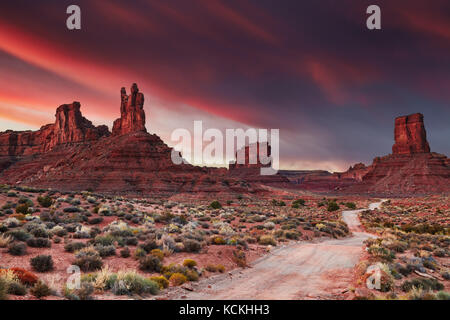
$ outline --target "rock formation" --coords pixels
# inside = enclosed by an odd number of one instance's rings
[[[393,154],[406,154],[425,153],[429,153],[430,149],[429,145],[427,141],[423,118],[423,114],[417,113],[410,115],[406,116],[402,116],[395,119],[395,143],[392,148]]]
[[[430,152],[430,148],[426,138],[426,133],[422,114],[417,114],[395,118],[395,143],[392,148],[393,154],[382,157],[376,157],[370,166],[359,163],[351,167],[345,172],[317,176],[309,173],[298,184],[298,188],[314,191],[340,193],[367,194],[382,196],[394,196],[419,195],[437,193],[450,193],[450,161],[446,156]]]
[[[382,157],[376,157],[371,165],[367,167],[364,174],[357,180],[361,182],[345,188],[343,190],[358,193],[368,193],[382,195],[394,195],[399,196],[404,195],[425,194],[446,192],[450,192],[450,171],[449,160],[446,156],[439,154],[430,152],[430,148],[426,138],[426,131],[424,125],[424,118],[422,114],[418,113],[410,115],[399,117],[395,119],[395,143],[392,148],[393,154]],[[345,174],[351,174],[352,169]]]
[[[71,104],[65,104],[57,108],[55,115],[56,119],[54,124],[49,124],[42,127],[37,131],[27,131],[17,132],[9,130],[0,134],[0,156],[7,156],[14,157],[42,153],[49,151],[56,146],[61,144],[82,142],[96,140],[103,136],[108,136],[109,132],[108,127],[103,125],[96,127],[88,120],[82,116],[79,102],[74,102]]]
[[[171,159],[172,150],[156,135],[147,133],[145,128],[144,95],[139,92],[137,85],[133,84],[130,95],[126,95],[125,89],[121,89],[121,117],[114,122],[112,135],[105,126],[96,127],[81,115],[79,102],[61,106],[57,109],[55,123],[44,126],[39,130],[20,132],[8,131],[0,134],[0,184],[36,186],[64,191],[79,191],[92,189],[97,192],[134,196],[188,197],[206,197],[223,198],[234,197],[238,194],[252,194],[265,192],[260,186],[251,184],[241,178],[228,175],[228,171],[223,168],[202,168],[187,164],[175,165]]]
[[[271,168],[271,146],[267,142],[263,143],[256,142],[258,143],[248,145],[237,151],[235,155],[236,159],[229,164],[229,176],[234,177],[238,177],[248,182],[266,185],[285,187],[290,187],[291,185],[286,177],[278,173],[271,175],[265,175],[261,174],[261,168]]]
[[[134,83],[129,91],[131,91],[129,97],[126,93],[126,89],[121,87],[121,104],[120,108],[121,116],[120,118],[114,121],[112,133],[114,135],[121,135],[129,133],[134,132],[140,131],[147,132],[145,125],[145,113],[143,109],[144,101],[144,97],[143,93],[140,93],[138,87],[136,83]]]

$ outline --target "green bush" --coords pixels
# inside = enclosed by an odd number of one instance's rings
[[[345,206],[348,208],[353,210],[356,209],[356,204],[352,202],[349,202],[345,203]]]
[[[135,273],[130,272],[126,274],[121,278],[114,282],[112,286],[112,292],[116,295],[120,295],[143,294],[147,293],[155,295],[159,293],[159,287],[158,283],[150,279],[145,278]]]
[[[414,288],[425,290],[442,290],[444,289],[444,285],[435,279],[420,278],[416,278],[411,280],[407,280],[403,283],[401,287],[404,292],[408,292]]]
[[[327,207],[327,211],[332,212],[332,211],[336,211],[340,209],[339,205],[336,202],[332,201],[328,203]]]
[[[80,250],[86,247],[86,244],[82,242],[70,242],[65,245],[64,248],[66,252],[70,252],[72,253],[76,251]]]
[[[40,299],[43,297],[45,297],[51,295],[51,290],[44,282],[40,281],[39,281],[31,288],[30,292],[37,298]]]
[[[8,288],[8,293],[12,295],[21,296],[22,296],[26,295],[27,291],[27,289],[25,285],[18,281],[13,281],[9,283]]]
[[[45,272],[53,270],[54,266],[53,260],[51,256],[49,255],[40,255],[30,259],[30,263],[34,270],[40,272]]]
[[[185,239],[183,242],[185,251],[188,252],[199,252],[202,248],[202,246],[200,242],[196,240],[190,239]]]
[[[216,201],[211,202],[209,206],[210,208],[214,209],[218,209],[222,208],[222,206],[219,201],[216,200]]]
[[[102,268],[103,264],[103,262],[100,256],[96,250],[92,248],[85,248],[81,250],[76,254],[76,260],[72,263],[75,265],[79,266],[82,271],[86,272],[98,270]]]
[[[144,257],[139,260],[139,269],[143,271],[150,272],[160,272],[162,267],[162,264],[160,259],[159,259],[155,256],[150,255],[145,257]]]
[[[195,260],[191,259],[185,259],[183,262],[183,266],[190,268],[192,268],[196,266],[197,266],[197,262]]]
[[[123,258],[127,258],[130,257],[131,253],[130,254],[130,249],[127,247],[123,248],[120,252],[120,256]]]
[[[38,203],[43,207],[47,208],[51,206],[53,203],[54,202],[52,198],[48,196],[39,196],[37,199]]]
[[[187,277],[184,274],[180,273],[174,273],[170,276],[169,281],[173,286],[178,286],[183,284],[188,281]]]
[[[295,208],[299,208],[301,206],[305,206],[305,200],[303,199],[298,199],[294,201],[293,200],[292,207]]]
[[[8,289],[8,285],[6,281],[2,278],[0,278],[0,301],[3,300],[7,300],[8,298],[8,293],[7,295]]]
[[[51,246],[51,242],[49,239],[43,238],[31,238],[26,241],[26,242],[29,247],[38,248],[50,248]]]
[[[155,282],[159,285],[160,289],[164,289],[168,288],[169,284],[169,281],[163,276],[153,276],[155,277],[150,277],[150,281],[151,280]]]
[[[28,212],[29,207],[27,203],[25,203],[17,205],[15,211],[16,209],[16,213],[23,214],[27,214]]]
[[[115,256],[116,254],[116,249],[114,245],[96,245],[95,248],[101,257]]]
[[[27,249],[25,244],[21,243],[12,243],[8,248],[8,253],[9,253],[14,256],[22,256],[26,254],[27,253]]]

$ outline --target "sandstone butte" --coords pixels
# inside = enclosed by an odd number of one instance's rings
[[[325,192],[332,190],[341,193],[364,194],[383,196],[394,196],[450,193],[450,160],[444,155],[432,152],[428,143],[424,123],[423,114],[417,113],[396,118],[394,133],[395,142],[392,148],[392,154],[382,157],[376,157],[371,165],[367,166],[361,163],[351,166],[346,172],[317,176],[306,176],[299,187],[305,189]]]
[[[33,186],[64,191],[76,191],[91,190],[98,192],[123,195],[144,196],[148,195],[170,197],[190,195],[196,197],[204,197],[212,194],[223,197],[266,192],[260,186],[229,174],[226,168],[216,168],[198,167],[188,164],[174,165],[171,159],[171,150],[157,135],[148,133],[145,126],[144,95],[140,93],[137,84],[132,84],[130,95],[127,95],[125,88],[121,88],[120,118],[114,121],[111,133],[106,126],[95,126],[81,114],[79,102],[63,105],[56,109],[55,123],[43,126],[40,130],[18,132],[9,130],[0,134],[0,182],[4,184]]]
[[[430,152],[422,115],[418,114],[396,118],[395,123],[395,142],[392,155],[377,157],[369,167],[361,163],[351,166],[346,172],[332,174],[326,171],[294,171],[282,170],[275,176],[260,176],[260,168],[264,167],[259,158],[252,159],[249,145],[240,151],[245,160],[243,164],[230,163],[229,169],[198,167],[188,164],[174,165],[171,159],[172,150],[157,135],[148,133],[145,125],[144,94],[140,92],[137,85],[133,83],[129,96],[123,87],[120,92],[120,116],[113,124],[111,133],[106,125],[95,126],[81,114],[79,101],[57,107],[55,123],[46,125],[35,131],[8,131],[0,133],[0,183],[50,188],[62,191],[75,191],[92,190],[97,192],[129,196],[157,196],[179,198],[191,197],[198,198],[212,197],[221,198],[235,197],[240,194],[271,196],[282,189],[300,189],[320,192],[387,195],[405,195],[450,192],[450,161],[446,156]],[[271,150],[268,145],[268,157]]]

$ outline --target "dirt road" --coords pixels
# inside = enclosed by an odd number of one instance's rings
[[[353,233],[352,237],[338,240],[332,239],[314,243],[299,243],[276,249],[269,255],[256,261],[250,269],[236,270],[231,273],[209,278],[195,285],[192,292],[184,290],[180,288],[168,294],[167,299],[189,299],[193,300],[214,299],[222,300],[233,299],[268,299],[272,300],[281,299],[329,299],[338,298],[348,287],[351,280],[353,267],[358,263],[362,250],[363,241],[372,236],[361,231],[357,213],[364,210],[343,211],[343,219],[349,226]],[[382,202],[370,204],[371,210],[379,207]]]

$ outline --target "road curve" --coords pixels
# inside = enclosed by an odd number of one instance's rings
[[[301,242],[277,249],[270,254],[254,262],[251,268],[235,270],[229,274],[224,274],[206,279],[196,284],[193,291],[184,290],[180,288],[167,294],[166,298],[171,299],[205,300],[209,299],[220,300],[250,300],[257,299],[262,300],[325,299],[336,299],[347,289],[351,281],[353,267],[359,262],[364,241],[373,235],[362,232],[357,213],[368,209],[343,211],[343,219],[353,233],[352,237],[341,239],[332,239],[314,243]],[[369,209],[372,210],[380,207],[382,201],[370,204]]]

